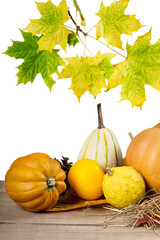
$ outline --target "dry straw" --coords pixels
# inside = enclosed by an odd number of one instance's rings
[[[135,204],[126,207],[122,209],[117,209],[109,205],[103,206],[104,209],[109,210],[111,217],[107,218],[105,222],[106,226],[118,221],[121,224],[118,226],[131,226],[131,228],[135,227],[136,226],[143,225],[147,227],[148,228],[154,228],[154,227],[159,225],[160,227],[160,193],[157,192],[153,193],[153,190],[147,192],[141,201]]]
[[[104,213],[85,213],[88,215],[94,215],[105,216],[104,227],[110,226],[125,227],[130,227],[131,230],[135,227],[142,225],[146,227],[148,229],[152,229],[157,231],[155,232],[159,234],[157,230],[160,225],[160,193],[156,192],[152,190],[147,192],[141,201],[135,204],[126,207],[122,209],[119,209],[115,208],[108,204],[102,205],[103,209],[105,209]]]

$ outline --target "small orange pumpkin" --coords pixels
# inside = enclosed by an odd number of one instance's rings
[[[154,189],[155,187],[157,191],[160,191],[160,123],[152,128],[147,129],[139,133],[132,141],[127,149],[125,161],[126,161],[126,165],[134,167],[137,171],[141,173],[145,180],[149,189]]]
[[[41,153],[35,153],[22,157],[21,157],[14,161],[10,168],[6,174],[5,178],[6,184],[6,190],[9,197],[13,199],[16,203],[25,209],[29,211],[38,212],[54,206],[57,202],[61,193],[66,190],[66,185],[64,181],[66,176],[64,171],[61,169],[61,165],[54,159],[50,158],[47,154]]]

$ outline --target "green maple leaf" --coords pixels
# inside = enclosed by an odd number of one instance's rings
[[[133,46],[127,45],[127,59],[116,66],[114,72],[111,76],[108,83],[108,89],[112,89],[120,84],[122,84],[121,100],[129,100],[133,106],[137,106],[141,108],[143,104],[146,99],[145,94],[145,83],[151,86],[160,92],[160,39],[155,44],[151,45],[150,43],[151,39],[151,31],[150,31],[137,39]]]
[[[42,16],[40,19],[32,19],[29,25],[24,29],[26,30],[34,35],[40,34],[44,34],[38,42],[39,48],[39,50],[47,50],[51,52],[58,43],[61,46],[63,50],[66,50],[68,39],[68,34],[71,32],[65,27],[64,23],[69,20],[68,11],[69,8],[67,7],[66,2],[65,0],[62,0],[58,6],[58,7],[53,4],[50,0],[46,1],[48,2],[44,2],[36,3],[37,7]]]
[[[59,76],[59,78],[72,78],[72,83],[70,89],[72,89],[75,95],[77,96],[78,100],[79,100],[86,90],[96,98],[97,94],[101,92],[101,88],[106,88],[105,75],[107,71],[109,72],[113,72],[114,66],[110,63],[110,59],[114,56],[110,54],[100,54],[100,52],[99,51],[95,57],[79,57],[79,56],[68,58],[65,60],[69,63],[63,69]]]
[[[105,54],[100,54],[100,51],[99,53],[98,51],[97,56],[101,58],[101,61],[99,61],[98,65],[100,68],[104,73],[104,77],[107,79],[111,76],[115,69],[115,68],[110,62],[110,60],[116,55],[114,54],[109,53]]]
[[[17,73],[18,79],[18,85],[19,83],[23,83],[25,84],[30,81],[33,82],[37,74],[39,73],[41,74],[44,81],[50,90],[55,82],[51,76],[51,74],[55,73],[59,74],[57,67],[65,65],[65,63],[62,58],[57,54],[58,50],[53,50],[50,54],[50,52],[45,50],[41,51],[38,52],[38,44],[37,42],[39,41],[40,37],[34,36],[30,33],[25,32],[21,30],[21,33],[24,39],[24,42],[17,41],[13,41],[13,45],[6,50],[5,54],[11,57],[13,57],[17,59],[24,59],[24,61],[19,67],[18,65],[19,72]]]
[[[81,24],[82,26],[86,26],[86,22],[81,10],[76,0],[73,0],[73,2],[74,6],[79,14],[81,20]]]
[[[7,55],[14,58],[19,59],[29,58],[33,56],[37,53],[37,43],[40,38],[41,37],[34,36],[33,38],[32,34],[28,33],[24,31],[20,30],[23,38],[24,40],[24,42],[18,41],[13,41],[12,39],[13,45],[9,47],[5,53]]]
[[[75,32],[71,31],[71,32],[68,36],[68,45],[71,46],[75,46],[78,42],[79,44],[79,41],[77,37],[77,34]]]
[[[106,40],[107,44],[111,44],[113,46],[120,48],[122,48],[121,34],[125,34],[132,35],[132,32],[137,30],[142,27],[142,26],[139,21],[135,17],[135,15],[125,15],[124,12],[125,10],[128,6],[129,0],[122,0],[118,1],[114,1],[109,7],[105,7],[102,2],[99,11],[97,15],[101,18],[100,22],[97,24],[96,29],[96,36],[98,40],[101,36],[102,37]]]

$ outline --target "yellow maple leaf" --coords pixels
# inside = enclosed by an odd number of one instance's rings
[[[122,0],[118,1],[114,1],[109,7],[104,6],[103,2],[100,7],[99,11],[97,14],[101,19],[99,23],[97,24],[96,29],[96,36],[98,40],[101,36],[102,37],[106,40],[107,44],[110,44],[115,47],[122,48],[121,34],[125,34],[132,35],[132,32],[137,30],[142,27],[138,19],[135,18],[135,15],[125,15],[124,12],[125,10],[128,6],[129,0]]]
[[[71,32],[65,27],[64,23],[69,20],[68,12],[68,8],[66,4],[66,0],[62,0],[58,6],[56,6],[49,0],[47,2],[43,2],[37,3],[37,7],[42,16],[40,19],[32,19],[29,25],[24,29],[26,30],[34,35],[41,34],[43,35],[39,41],[38,43],[39,47],[39,50],[47,50],[51,52],[58,43],[61,46],[63,50],[67,50],[66,49],[68,38],[68,34]]]
[[[79,100],[82,95],[87,91],[95,97],[96,97],[98,93],[100,93],[102,88],[106,88],[105,75],[108,71],[111,74],[114,70],[114,66],[110,63],[110,59],[115,55],[107,54],[100,54],[100,52],[98,52],[96,56],[92,57],[86,56],[88,57],[79,57],[79,56],[68,58],[65,60],[69,63],[63,69],[59,76],[59,78],[71,78],[72,80],[71,87],[70,87]]]
[[[133,46],[127,45],[127,56],[126,60],[116,65],[115,70],[109,79],[107,90],[111,89],[121,84],[122,86],[121,96],[121,100],[129,100],[133,106],[137,106],[141,108],[143,104],[146,100],[145,91],[145,85],[147,84],[151,86],[160,92],[160,39],[154,44],[150,44],[151,38],[151,30],[149,32],[142,36],[138,37]]]

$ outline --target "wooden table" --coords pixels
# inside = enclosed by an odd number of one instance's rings
[[[0,240],[66,240],[70,239],[75,240],[80,239],[91,240],[101,240],[105,239],[116,240],[160,240],[160,235],[155,234],[152,230],[148,230],[143,227],[137,227],[131,230],[130,227],[118,227],[116,226],[119,222],[118,218],[113,224],[115,226],[104,226],[107,218],[104,214],[107,210],[100,208],[89,208],[65,212],[47,213],[34,213],[26,211],[20,207],[15,204],[7,195],[5,191],[5,185],[3,181],[0,181]]]

